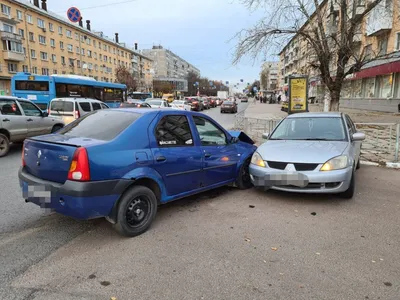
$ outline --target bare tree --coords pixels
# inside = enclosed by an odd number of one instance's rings
[[[127,87],[128,91],[136,91],[137,87],[137,84],[135,79],[134,78],[132,73],[124,66],[119,66],[116,70],[115,72],[116,80],[118,83],[125,84]]]
[[[386,0],[240,0],[249,8],[265,9],[267,16],[252,28],[243,30],[237,34],[238,42],[234,59],[235,64],[239,62],[243,56],[249,55],[256,59],[260,54],[267,56],[281,51],[288,42],[294,42],[298,43],[299,50],[298,54],[306,64],[298,69],[308,74],[313,72],[319,76],[326,88],[324,99],[325,103],[325,110],[338,111],[341,90],[344,80],[351,74],[358,72],[366,65],[376,60],[386,58],[386,51],[374,51],[369,47],[361,47],[362,43],[366,44],[367,37],[363,34],[365,29],[368,18],[383,17],[379,14],[389,13],[384,6],[391,2],[393,7],[393,1]]]

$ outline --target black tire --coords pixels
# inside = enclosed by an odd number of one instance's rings
[[[239,189],[244,190],[251,188],[253,185],[251,181],[249,170],[249,166],[250,164],[251,158],[248,158],[242,165],[239,171],[238,177],[236,181],[236,185]]]
[[[54,133],[63,128],[64,127],[60,125],[56,125],[54,126],[53,127],[51,133]]]
[[[129,237],[134,237],[142,234],[148,230],[156,216],[158,203],[155,194],[149,188],[142,186],[134,186],[124,193],[118,204],[117,216],[117,220],[114,227],[121,235]]]
[[[0,133],[0,157],[3,157],[7,155],[9,151],[10,147],[10,142],[6,135]]]
[[[349,188],[344,192],[340,194],[341,197],[345,199],[349,199],[353,198],[353,197],[355,193],[355,173],[353,170],[353,172]]]

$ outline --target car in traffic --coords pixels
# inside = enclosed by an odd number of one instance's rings
[[[300,113],[289,115],[278,124],[271,134],[263,134],[267,141],[261,145],[253,155],[250,167],[250,172],[253,184],[258,187],[289,192],[310,193],[324,193],[339,194],[345,198],[352,198],[355,191],[355,181],[356,171],[360,166],[361,143],[366,138],[364,133],[357,131],[356,127],[350,117],[346,114],[338,112],[328,113]]]
[[[113,224],[116,230],[123,235],[134,236],[141,234],[147,230],[155,217],[158,205],[230,184],[240,189],[249,189],[252,185],[248,171],[251,158],[256,148],[253,141],[242,132],[227,131],[211,118],[201,113],[178,110],[150,109],[119,109],[99,110],[84,116],[55,133],[26,139],[23,146],[22,165],[19,171],[19,180],[25,201],[77,219],[91,219],[104,217]],[[97,127],[107,119],[107,126]]]
[[[225,102],[221,105],[220,110],[221,113],[237,113],[238,109],[236,102],[232,101],[223,101]]]
[[[199,100],[202,104],[204,109],[208,110],[209,108],[210,110],[210,104],[207,98],[200,97]]]
[[[105,109],[109,109],[109,106],[103,102],[95,99],[87,98],[56,98],[50,101],[48,111],[48,115],[54,117],[58,117],[62,119],[66,125],[70,123],[84,115],[96,110]]]
[[[47,112],[43,112],[37,105],[26,99],[7,96],[0,96],[0,157],[6,156],[9,152],[10,144],[24,141],[27,138],[50,133],[55,132],[64,127],[64,122],[61,118],[52,116],[49,117]]]
[[[225,100],[226,99],[217,98],[216,102],[217,106],[221,106],[222,104]]]
[[[210,107],[214,108],[217,107],[217,102],[216,104],[217,98],[215,97],[210,97],[209,99]]]
[[[201,102],[198,98],[192,97],[188,98],[185,98],[185,99],[190,106],[192,111],[203,111],[204,109],[203,102]]]
[[[191,105],[187,102],[189,101],[183,100],[175,100],[171,103],[171,107],[177,109],[186,110],[190,111],[191,109]]]
[[[135,99],[128,102],[125,102],[121,103],[120,108],[151,108],[151,105],[148,103],[142,100],[139,100]]]
[[[248,97],[241,97],[240,101],[243,103],[247,103],[248,101]]]
[[[288,112],[288,102],[287,100],[283,100],[282,103],[281,107],[281,111]]]
[[[171,107],[171,106],[167,100],[159,99],[147,99],[145,102],[149,104],[151,107],[152,108],[167,108]]]

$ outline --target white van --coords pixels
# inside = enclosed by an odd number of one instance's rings
[[[109,108],[106,104],[101,101],[95,99],[83,98],[54,98],[50,103],[48,110],[49,116],[58,116],[62,118],[66,125],[83,116],[93,111],[103,109],[107,109]]]

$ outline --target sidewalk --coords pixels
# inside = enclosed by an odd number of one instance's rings
[[[358,110],[354,109],[344,108],[339,110],[348,114],[352,119],[356,123],[400,123],[400,114],[387,113],[383,112],[377,112]],[[257,102],[256,104],[252,102],[248,107],[245,112],[245,117],[251,118],[270,119],[281,119],[287,116],[286,112],[281,111],[281,105],[277,104],[266,104]],[[309,107],[310,112],[317,112],[321,111],[320,107],[315,104],[310,104]]]

